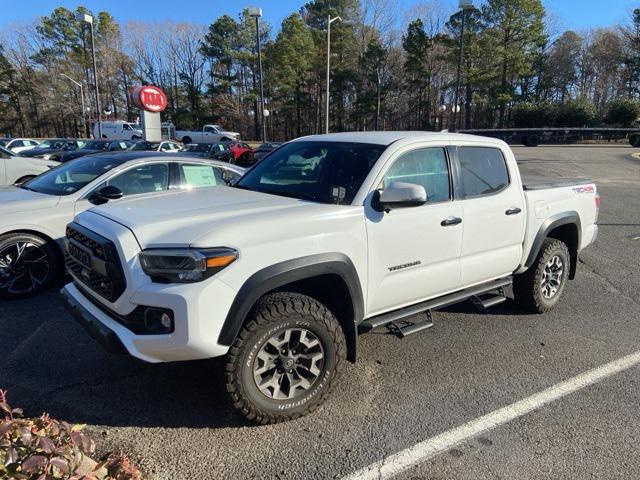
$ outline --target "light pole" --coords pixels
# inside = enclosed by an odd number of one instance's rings
[[[328,134],[329,132],[329,115],[330,93],[330,39],[331,25],[335,20],[342,21],[341,16],[332,17],[328,14],[327,21],[327,57],[326,80],[326,88],[325,111],[325,133]]]
[[[459,98],[460,81],[461,71],[461,66],[463,58],[464,37],[465,13],[467,9],[473,8],[473,0],[459,0],[459,6],[462,15],[459,52],[458,61],[456,82],[454,96],[454,105],[452,109],[451,131],[455,132],[457,128],[457,116],[456,107],[458,106]]]
[[[262,66],[261,55],[261,49],[259,25],[259,20],[262,15],[262,10],[258,7],[248,7],[248,15],[255,18],[256,30],[257,54],[258,58],[260,95],[261,114],[260,118],[262,129],[262,142],[266,144],[266,134],[267,128],[265,116],[266,111],[265,109]]]
[[[98,138],[102,138],[101,125],[101,108],[99,96],[99,92],[97,70],[94,30],[93,25],[93,16],[85,13],[78,12],[76,15],[76,19],[83,23],[89,24],[90,28],[92,53],[93,68],[95,92],[95,97],[98,120]]]
[[[79,87],[80,91],[81,99],[82,113],[83,135],[87,135],[86,121],[85,112],[85,106],[83,86],[80,82],[78,82],[67,75],[63,73],[59,74],[70,81],[74,84]]]

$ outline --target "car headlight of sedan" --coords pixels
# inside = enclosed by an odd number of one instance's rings
[[[143,251],[139,257],[143,271],[151,277],[153,281],[164,283],[189,283],[198,282],[210,277],[228,266],[239,257],[236,249],[224,247],[197,249],[186,248],[170,249],[151,249]]]
[[[51,158],[52,154],[45,154],[40,157],[41,158],[43,158],[45,160],[49,160]]]

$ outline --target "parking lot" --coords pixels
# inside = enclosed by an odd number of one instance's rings
[[[149,365],[107,354],[64,312],[56,291],[28,300],[0,303],[0,388],[8,388],[12,404],[24,406],[28,416],[47,411],[54,417],[89,425],[102,451],[121,448],[139,458],[143,469],[157,479],[218,478],[341,478],[399,452],[588,371],[640,350],[640,160],[632,158],[633,148],[624,146],[514,147],[523,173],[595,179],[602,197],[599,240],[581,255],[576,281],[570,283],[558,308],[546,315],[527,315],[507,302],[483,314],[464,304],[435,314],[435,327],[402,340],[381,329],[360,337],[358,363],[347,366],[329,401],[313,414],[290,423],[255,427],[235,413],[224,391],[224,362],[220,360],[177,364]],[[449,447],[398,476],[406,479],[496,478],[640,478],[640,459],[636,453],[640,437],[640,368],[632,367],[497,427]]]

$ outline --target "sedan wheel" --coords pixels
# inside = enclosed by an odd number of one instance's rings
[[[21,298],[33,295],[40,292],[48,286],[56,276],[59,270],[59,260],[53,247],[43,239],[37,236],[29,234],[10,234],[0,237],[0,296],[7,298]]]

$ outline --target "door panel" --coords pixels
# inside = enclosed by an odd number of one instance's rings
[[[431,298],[458,288],[460,281],[460,256],[462,240],[463,223],[443,226],[441,222],[450,217],[462,218],[462,207],[459,201],[451,201],[451,184],[447,159],[443,148],[431,147],[403,152],[387,171],[380,185],[381,190],[394,181],[424,185],[429,201],[423,206],[394,209],[387,213],[375,211],[368,201],[365,209],[369,256],[369,267],[367,316],[373,315]]]
[[[519,173],[510,171],[504,157],[509,154],[496,148],[463,146],[458,148],[458,167],[460,174],[460,184],[464,198],[462,205],[464,217],[464,228],[461,259],[462,269],[462,283],[466,286],[512,273],[519,263],[522,253],[522,242],[525,225],[524,198],[519,182],[515,181]]]

